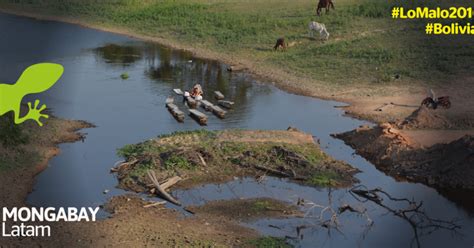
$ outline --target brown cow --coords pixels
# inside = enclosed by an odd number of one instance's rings
[[[284,50],[286,50],[287,46],[285,42],[285,39],[283,38],[278,38],[274,47],[274,50],[278,50],[276,49],[281,48]]]
[[[328,13],[330,8],[334,9],[334,5],[332,0],[319,0],[319,2],[317,8],[317,9],[316,13],[319,17],[321,13],[321,9],[325,8],[326,9],[326,13]]]

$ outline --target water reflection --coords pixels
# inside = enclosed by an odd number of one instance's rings
[[[253,95],[270,94],[270,90],[261,90],[255,93],[250,91],[252,84],[256,82],[244,74],[228,72],[225,65],[216,61],[206,60],[192,60],[192,55],[188,52],[166,48],[152,43],[135,43],[126,45],[114,44],[108,44],[99,48],[93,49],[97,59],[105,63],[120,67],[123,66],[130,66],[134,63],[144,63],[144,75],[158,84],[166,84],[175,88],[180,88],[184,90],[190,90],[194,84],[199,83],[204,87],[206,99],[213,100],[213,91],[220,91],[230,100],[235,102],[239,109],[246,110]],[[240,115],[245,113],[238,110],[230,112],[227,117],[231,119],[243,119]]]
[[[155,45],[149,45],[144,48],[147,54],[145,59],[147,67],[145,74],[150,78],[154,80],[161,80],[166,82],[173,80],[174,76],[178,75],[182,73],[183,66],[176,65],[177,59],[174,59],[175,55],[181,57],[180,54],[173,54],[173,50],[169,49],[163,49],[160,51]]]
[[[92,50],[96,53],[97,57],[104,61],[105,63],[112,64],[120,66],[128,66],[142,59],[142,51],[135,46],[124,45],[110,44],[105,45]]]

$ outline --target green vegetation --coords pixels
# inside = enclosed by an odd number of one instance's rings
[[[273,205],[275,205],[275,202],[263,199],[261,199],[253,202],[252,210],[256,211],[257,212],[265,211],[271,209],[272,209]]]
[[[44,124],[41,128],[35,121],[27,121],[19,125],[13,124],[13,117],[8,114],[0,117],[0,173],[9,170],[36,166],[45,163],[54,153],[54,148],[57,144],[74,139],[70,130],[74,130],[79,128],[88,127],[88,124],[81,122],[77,122],[64,120],[53,117],[44,120]]]
[[[0,117],[0,141],[3,146],[9,148],[14,148],[20,145],[28,143],[28,137],[24,133],[21,126],[14,123],[13,116],[13,111]]]
[[[263,248],[291,248],[292,246],[287,243],[284,238],[270,237],[263,237],[256,239],[248,241],[247,242],[247,243],[249,247]]]
[[[205,129],[198,129],[200,130],[184,131],[176,131],[170,134],[165,134],[159,135],[159,138],[175,137],[182,136],[190,135],[203,137],[204,138],[211,138],[211,139],[216,137],[216,133]]]
[[[264,174],[294,178],[298,178],[299,182],[314,186],[338,186],[347,185],[352,182],[352,174],[348,172],[351,167],[341,162],[335,161],[322,152],[316,144],[310,143],[293,132],[281,131],[246,131],[238,130],[216,131],[197,130],[193,131],[176,132],[170,135],[163,135],[158,138],[132,145],[127,145],[118,150],[118,154],[123,157],[129,162],[134,161],[137,162],[118,171],[118,177],[123,188],[131,189],[138,192],[145,191],[147,177],[146,170],[155,170],[159,180],[165,180],[171,176],[178,175],[187,178],[186,182],[192,186],[203,183],[225,181],[236,176],[256,175],[260,176]]]
[[[123,73],[120,75],[121,79],[125,80],[129,78],[129,77],[128,73]]]
[[[28,135],[23,129],[21,125],[14,124],[13,117],[13,112],[0,116],[0,172],[9,169],[21,167],[31,163],[34,159],[38,158],[38,154],[35,153],[37,152],[25,150],[23,145],[28,144]]]
[[[148,170],[153,169],[153,165],[150,163],[141,163],[134,167],[134,170],[130,171],[130,178],[137,178],[144,177],[146,174]]]
[[[120,27],[139,34],[164,38],[176,43],[195,46],[207,50],[253,62],[266,68],[279,70],[293,75],[311,79],[315,82],[326,82],[327,87],[344,86],[355,84],[376,84],[398,83],[397,78],[402,77],[404,82],[423,82],[436,83],[449,80],[450,76],[473,70],[472,58],[474,54],[471,36],[454,36],[446,37],[424,35],[424,21],[392,20],[390,14],[391,6],[400,6],[462,4],[460,0],[453,2],[431,1],[427,3],[418,1],[342,0],[335,2],[337,9],[319,17],[315,17],[316,0],[257,0],[253,1],[205,0],[106,0],[102,1],[90,0],[44,0],[40,1],[22,0],[0,0],[4,7],[60,16],[81,18],[85,21],[98,25]],[[326,42],[309,38],[307,27],[309,22],[314,21],[325,23],[330,34],[330,39]],[[286,52],[273,52],[271,48],[277,38],[284,36],[289,43],[298,42]]]
[[[193,164],[188,161],[185,157],[172,154],[170,157],[165,160],[164,167],[167,170],[171,170],[179,168],[180,169],[184,169],[188,170],[194,168],[195,168],[196,165]]]
[[[339,179],[340,181],[340,176],[335,173],[331,172],[321,172],[323,173],[316,174],[311,177],[308,181],[308,183],[312,185],[327,186],[336,186],[338,181]]]

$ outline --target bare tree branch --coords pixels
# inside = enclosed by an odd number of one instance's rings
[[[429,217],[422,209],[423,203],[421,200],[418,204],[415,200],[410,200],[406,198],[400,198],[392,197],[391,195],[379,188],[371,189],[367,189],[364,185],[360,185],[353,188],[349,191],[355,199],[361,202],[366,202],[370,201],[383,208],[394,215],[401,218],[409,223],[414,233],[414,237],[412,243],[416,242],[417,247],[421,247],[419,237],[430,234],[439,229],[444,229],[458,233],[457,230],[462,228],[454,222],[456,221],[448,221]],[[407,208],[403,209],[394,209],[384,203],[384,196],[389,200],[393,202],[404,202],[408,204]]]

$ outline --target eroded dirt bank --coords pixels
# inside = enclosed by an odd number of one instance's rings
[[[436,115],[436,111],[421,108],[416,111],[404,121],[391,124],[387,123],[381,124],[372,128],[365,126],[349,132],[335,135],[356,150],[356,152],[372,162],[377,168],[394,177],[422,183],[442,189],[474,189],[474,166],[474,135],[467,135],[447,143],[440,143],[425,147],[410,136],[410,129],[429,128],[444,128],[449,125],[449,121]],[[436,132],[425,131],[425,135],[436,135]]]

